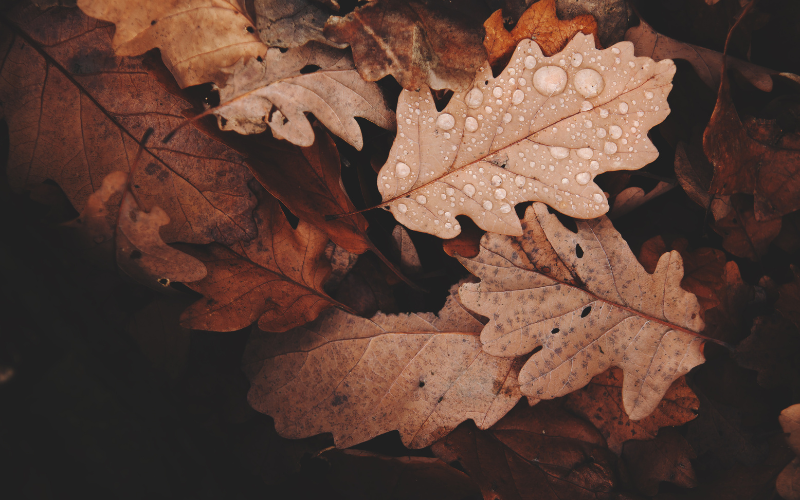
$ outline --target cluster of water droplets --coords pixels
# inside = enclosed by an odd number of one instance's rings
[[[486,227],[495,224],[518,226],[515,213],[506,218],[521,201],[539,200],[575,217],[595,217],[607,211],[608,205],[600,189],[591,181],[601,172],[621,168],[635,153],[646,152],[654,159],[656,151],[645,135],[647,129],[666,115],[653,101],[655,88],[637,88],[654,74],[653,61],[634,59],[631,48],[621,44],[604,51],[595,50],[587,36],[578,41],[579,35],[561,54],[545,59],[534,42],[521,42],[504,73],[494,79],[489,68],[481,68],[475,86],[467,92],[455,94],[444,112],[438,113],[428,92],[421,92],[398,108],[399,138],[379,179],[385,200],[410,192],[391,206],[409,227],[453,238],[461,229],[454,216],[465,212],[484,228],[504,233],[507,228]],[[651,113],[645,126],[645,110]],[[611,76],[607,83],[603,73]]]

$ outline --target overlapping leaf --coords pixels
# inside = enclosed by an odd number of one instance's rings
[[[462,286],[459,295],[465,307],[491,318],[480,335],[485,352],[498,356],[518,356],[534,352],[520,372],[520,389],[532,401],[560,397],[584,386],[596,375],[614,365],[624,371],[622,400],[625,411],[632,420],[639,420],[650,414],[675,380],[703,361],[702,340],[695,335],[704,327],[697,298],[679,287],[684,272],[680,255],[674,251],[661,256],[654,274],[648,274],[637,261],[625,242],[606,217],[578,223],[578,233],[573,233],[562,226],[543,204],[535,204],[527,211],[522,237],[516,238],[488,233],[483,239],[481,252],[475,259],[459,259],[482,282]]]
[[[456,216],[464,213],[485,230],[503,234],[520,235],[522,230],[513,206],[524,201],[542,201],[567,215],[580,218],[594,218],[608,211],[608,203],[601,189],[593,182],[595,176],[605,171],[640,168],[657,157],[657,150],[647,137],[647,131],[666,117],[669,111],[666,100],[675,66],[670,62],[634,57],[632,44],[623,42],[603,51],[594,49],[592,37],[578,33],[562,52],[547,59],[533,40],[521,41],[505,70],[495,79],[488,64],[478,72],[471,90],[454,94],[444,111],[437,111],[429,89],[402,92],[397,110],[398,134],[386,163],[379,173],[378,184],[384,201],[399,222],[413,230],[427,232],[443,238],[452,238],[461,232]]]
[[[310,41],[316,41],[344,49],[348,44],[340,44],[327,40],[323,33],[323,28],[331,13],[323,6],[312,0],[255,0],[254,5],[258,32],[261,39],[270,47],[277,47],[290,48],[302,46]]]
[[[252,382],[248,400],[254,408],[273,417],[278,433],[285,437],[297,438],[331,431],[337,447],[348,447],[392,430],[398,430],[405,446],[420,449],[442,437],[464,420],[472,418],[481,429],[488,428],[504,415],[520,398],[517,377],[519,363],[512,359],[492,357],[482,350],[478,335],[482,325],[451,296],[438,316],[429,313],[393,315],[377,314],[368,320],[335,309],[325,313],[314,323],[278,335],[255,332],[251,335],[244,357],[244,370]]]
[[[115,171],[130,172],[144,133],[150,127],[155,129],[154,137],[160,139],[184,120],[181,111],[189,107],[187,102],[168,93],[149,75],[139,59],[114,57],[110,44],[113,27],[89,18],[76,9],[52,9],[42,13],[32,5],[14,10],[9,16],[24,35],[16,35],[4,58],[0,75],[0,97],[10,132],[9,181],[14,189],[21,190],[49,179],[57,182],[77,211],[82,212],[89,196],[98,189],[108,174]],[[146,145],[138,168],[133,169],[130,186],[142,209],[148,212],[155,206],[161,207],[171,221],[159,231],[165,242],[207,243],[213,241],[230,243],[255,236],[255,226],[250,215],[255,199],[247,186],[250,174],[240,155],[189,127],[181,130],[167,146],[155,140]]]

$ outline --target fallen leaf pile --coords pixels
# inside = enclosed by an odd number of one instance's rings
[[[0,10],[0,259],[0,408],[3,491],[8,498],[230,498],[499,500],[800,499],[800,180],[800,46],[795,35],[800,12],[794,2],[570,0],[451,1],[447,0],[165,0],[12,0]]]

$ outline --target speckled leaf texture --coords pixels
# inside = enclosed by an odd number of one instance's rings
[[[578,33],[562,52],[548,59],[533,40],[521,41],[504,71],[495,79],[488,63],[479,71],[471,89],[454,94],[443,111],[438,112],[428,87],[401,93],[397,109],[398,133],[387,162],[379,173],[378,184],[385,203],[399,222],[413,230],[430,233],[442,238],[453,238],[461,232],[455,216],[465,214],[487,231],[518,236],[523,233],[513,206],[524,201],[541,201],[567,215],[578,218],[594,218],[606,213],[609,207],[603,192],[593,181],[595,176],[606,171],[638,169],[657,159],[658,152],[647,136],[648,130],[665,119],[669,112],[667,98],[676,66],[669,60],[655,62],[645,57],[634,57],[632,43],[622,42],[602,51],[594,48],[593,37]]]
[[[472,419],[480,429],[487,429],[509,411],[521,397],[517,382],[520,360],[491,356],[482,349],[478,335],[483,325],[461,306],[456,295],[452,294],[438,316],[430,313],[387,315],[379,313],[368,320],[337,309],[326,311],[314,322],[281,334],[269,334],[253,330],[243,357],[243,368],[251,383],[248,400],[253,408],[274,417],[276,431],[285,438],[300,438],[330,431],[337,447],[346,448],[393,430],[398,430],[403,443],[409,448],[423,448],[444,436],[466,419]]]
[[[517,238],[489,233],[482,238],[480,255],[472,259],[460,259],[470,272],[481,278],[481,283],[463,285],[458,292],[465,307],[490,318],[481,335],[484,351],[494,356],[515,357],[533,353],[520,371],[519,381],[522,392],[531,402],[563,396],[584,386],[596,375],[615,365],[624,372],[622,395],[624,409],[632,420],[642,419],[654,410],[674,380],[704,361],[702,350],[703,340],[695,334],[704,328],[697,297],[679,287],[684,272],[680,253],[673,251],[662,255],[653,274],[647,273],[606,217],[577,222],[578,232],[574,233],[564,227],[545,205],[537,203],[528,209],[522,225],[523,236]]]

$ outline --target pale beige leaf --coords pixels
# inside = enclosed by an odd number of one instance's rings
[[[693,334],[704,329],[696,296],[680,289],[684,265],[676,250],[661,256],[654,274],[647,273],[606,217],[578,222],[578,234],[567,230],[545,206],[537,203],[528,209],[523,226],[524,235],[518,238],[489,233],[483,237],[481,253],[474,259],[459,259],[482,282],[462,286],[459,293],[464,306],[491,319],[480,334],[485,352],[495,356],[519,356],[535,351],[520,372],[521,391],[532,401],[561,397],[584,386],[596,375],[613,366],[621,368],[624,373],[622,402],[626,412],[632,420],[642,419],[653,411],[673,381],[703,361],[702,340]]]
[[[648,129],[661,122],[670,113],[666,99],[675,69],[671,61],[654,62],[647,58],[634,58],[633,45],[625,41],[605,50],[595,50],[593,37],[578,33],[562,52],[547,59],[533,40],[521,41],[504,71],[495,79],[487,63],[477,75],[471,90],[454,94],[443,112],[437,111],[429,88],[402,92],[397,109],[398,133],[387,162],[379,173],[378,184],[384,201],[399,222],[413,230],[427,232],[443,238],[454,238],[461,230],[456,215],[466,214],[485,230],[502,234],[521,235],[521,227],[513,206],[524,201],[542,201],[565,214],[579,218],[595,218],[607,212],[608,203],[601,189],[592,180],[605,171],[638,169],[656,159],[658,152],[647,136]]]
[[[351,57],[343,51],[312,42],[301,47],[283,52],[278,49],[269,49],[262,60],[240,61],[229,70],[229,80],[219,90],[221,103],[214,111],[222,130],[233,130],[242,134],[262,133],[269,126],[275,136],[304,147],[314,144],[314,133],[305,113],[312,112],[329,130],[360,150],[363,145],[363,139],[355,117],[362,117],[384,128],[394,128],[394,116],[387,107],[377,84],[362,80],[355,69]]]
[[[78,7],[90,16],[114,23],[116,27],[112,44],[117,55],[124,56],[140,55],[154,48],[159,48],[164,61],[182,88],[207,82],[224,83],[224,75],[220,70],[241,60],[263,56],[267,48],[257,35],[244,6],[244,0],[142,0],[136,1],[114,0],[78,0]]]
[[[483,325],[461,306],[452,294],[438,316],[428,313],[392,315],[377,314],[370,319],[354,316],[337,309],[328,310],[312,323],[281,334],[268,334],[253,330],[244,355],[244,370],[252,382],[248,398],[252,407],[273,417],[279,435],[289,438],[298,438],[326,432],[332,432],[337,447],[346,448],[392,430],[398,430],[404,444],[411,448],[422,448],[442,437],[464,420],[471,419],[482,429],[490,427],[516,404],[520,397],[517,376],[519,364],[516,360],[491,356],[482,350],[478,335]]]
[[[310,41],[316,41],[339,48],[346,48],[348,43],[338,43],[328,40],[323,33],[323,27],[331,14],[325,7],[312,0],[255,0],[254,5],[258,32],[262,41],[270,47],[292,48],[301,46]]]
[[[631,187],[627,188],[618,194],[615,198],[608,216],[613,219],[623,216],[651,200],[669,191],[676,186],[676,183],[672,183],[661,181],[653,189],[646,193],[641,187]]]

